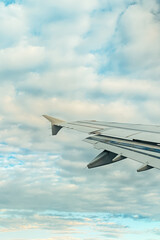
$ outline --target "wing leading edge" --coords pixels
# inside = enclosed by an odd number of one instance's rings
[[[89,121],[84,121],[66,122],[62,120],[45,115],[42,115],[51,122],[52,130],[52,135],[56,135],[59,131],[63,127],[76,130],[82,132],[92,135],[83,140],[93,145],[97,150],[103,150],[92,162],[88,164],[88,168],[93,168],[117,162],[122,160],[126,158],[130,158],[143,164],[137,171],[138,172],[145,171],[154,168],[160,169],[160,126],[150,125],[130,124],[109,122]]]

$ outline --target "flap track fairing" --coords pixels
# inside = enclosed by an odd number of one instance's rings
[[[93,161],[86,166],[89,168],[93,168],[109,164],[119,161],[125,158],[126,157],[121,156],[120,154],[120,156],[115,153],[107,151],[108,150],[104,150],[104,151],[99,154],[99,155],[95,157]]]

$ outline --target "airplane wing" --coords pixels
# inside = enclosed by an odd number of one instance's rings
[[[46,118],[51,122],[52,131],[52,135],[56,135],[59,131],[63,127],[87,133],[91,135],[84,140],[84,141],[93,145],[97,149],[102,151],[99,155],[94,158],[92,162],[88,164],[88,168],[93,168],[113,163],[124,159],[129,158],[142,163],[142,166],[136,171],[140,172],[154,168],[160,169],[160,125],[153,125],[131,124],[124,123],[106,122],[102,122],[93,120],[87,121],[80,121],[68,122],[45,115],[42,115]]]

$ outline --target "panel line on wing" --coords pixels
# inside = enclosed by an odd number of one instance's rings
[[[131,124],[132,126],[126,126],[130,124],[120,123],[116,123],[112,122],[114,123],[110,122],[108,123],[98,122],[97,120],[96,125],[102,126],[103,126],[105,130],[105,127],[110,127],[123,129],[130,130],[135,130],[133,131],[137,130],[141,132],[146,132],[159,134],[160,133],[160,129],[153,130],[141,129],[145,127],[159,128],[159,126],[145,125],[133,124]],[[95,125],[95,123],[93,122],[88,122],[88,124],[93,125]],[[86,123],[83,121],[78,121],[81,123]],[[133,125],[134,125],[135,128],[133,128]]]
[[[72,125],[73,125],[86,127],[93,128],[101,130],[102,130],[105,129],[98,126],[90,126],[85,124],[81,124],[74,122],[70,122],[72,123],[66,123]]]

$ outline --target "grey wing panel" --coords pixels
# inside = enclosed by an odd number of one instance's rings
[[[92,121],[94,120],[90,121],[78,121],[81,123],[87,123],[91,125],[95,125],[100,126],[104,129],[108,127],[124,129],[133,130],[143,132],[151,132],[160,133],[160,126],[158,125],[152,125],[136,124],[123,123],[111,122],[110,122]]]
[[[52,130],[52,135],[56,135],[59,131],[60,129],[64,127],[67,128],[76,130],[81,132],[90,133],[88,134],[93,133],[94,133],[98,131],[98,132],[104,129],[104,127],[99,125],[93,124],[95,125],[92,125],[87,122],[82,122],[78,121],[72,122],[66,122],[62,120],[46,115],[43,115],[45,118],[51,122]]]
[[[136,140],[145,141],[151,142],[155,143],[160,144],[160,134],[158,133],[156,133],[142,132],[137,134],[133,136],[132,135],[132,139]]]
[[[63,124],[63,127],[70,128],[68,129],[73,129],[78,131],[87,133],[91,134],[92,133],[99,132],[104,129],[100,126],[98,126],[94,125],[94,126],[84,123],[86,124],[84,124],[77,122],[70,122],[68,123]]]
[[[159,126],[145,125],[132,124],[114,123],[109,123],[88,121],[88,126],[92,126],[96,125],[97,127],[100,126],[101,126],[102,129],[100,131],[101,134],[105,136],[109,136],[113,137],[124,138],[130,140],[135,140],[151,142],[159,144],[160,142],[160,128]],[[81,124],[84,122],[80,122]]]
[[[142,132],[134,130],[123,129],[113,128],[113,129],[101,131],[102,135],[106,136],[110,136],[114,137],[123,138],[130,140],[137,140],[142,141],[151,142],[159,144],[160,142],[160,134],[158,133],[146,132]]]
[[[93,133],[100,133],[104,135],[113,136],[123,138],[133,139],[132,135],[133,136],[137,136],[137,139],[142,139],[146,138],[149,139],[150,135],[152,139],[157,139],[155,141],[159,142],[160,128],[160,126],[143,125],[135,124],[116,123],[102,122],[91,120],[93,121],[84,121],[66,122],[62,120],[45,115],[42,115],[46,118],[51,122],[52,126],[64,127],[92,134]],[[152,134],[154,133],[156,135],[151,136],[151,132]],[[56,130],[55,133],[57,132]]]

